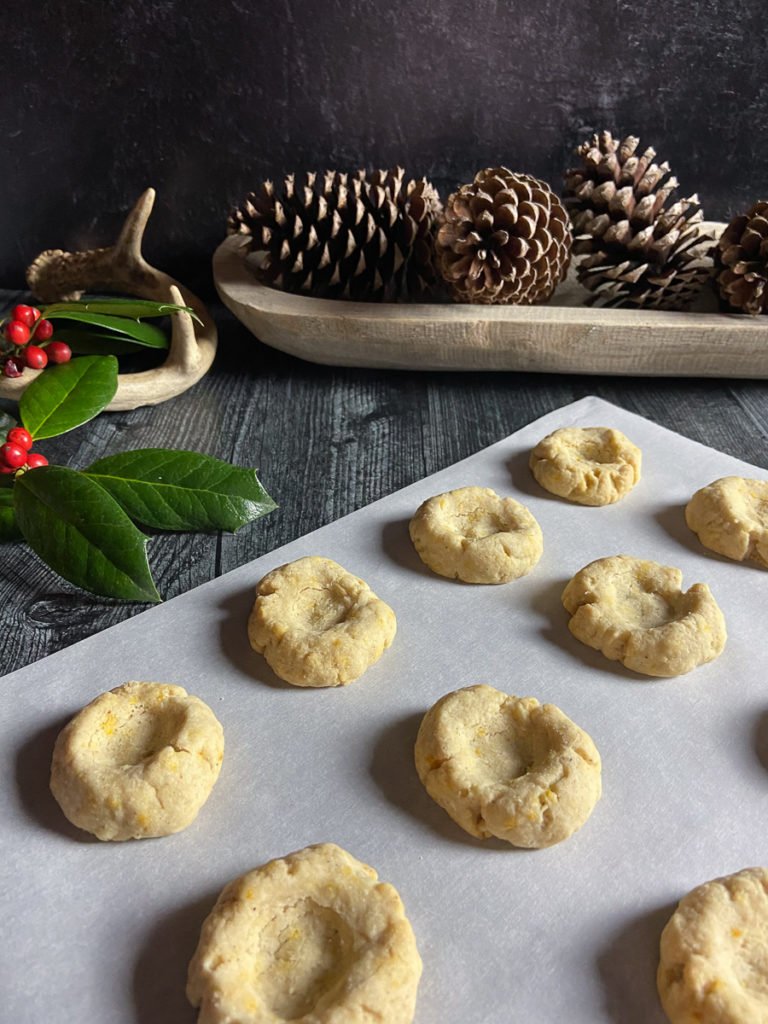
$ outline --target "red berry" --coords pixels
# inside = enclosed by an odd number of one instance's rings
[[[3,375],[9,378],[15,378],[21,376],[23,369],[23,363],[19,358],[8,357],[3,364]]]
[[[19,304],[14,307],[12,313],[12,319],[21,322],[31,328],[40,316],[40,312],[34,307],[23,304]]]
[[[7,442],[0,447],[0,461],[6,465],[15,469],[19,468],[25,464],[27,460],[27,452],[17,444]]]
[[[24,427],[14,427],[7,433],[7,440],[12,443],[17,445],[26,451],[30,450],[33,444],[33,439],[30,433]]]
[[[18,470],[10,466],[0,465],[0,474],[7,474],[14,473]]]
[[[48,465],[48,461],[46,457],[38,453],[29,453],[27,460],[27,465],[29,469],[37,468]]]
[[[71,359],[72,353],[71,348],[65,342],[59,341],[51,341],[46,348],[47,355],[50,363],[57,364],[67,363]]]
[[[19,346],[26,345],[30,338],[30,328],[24,323],[17,320],[11,320],[5,327],[5,337],[11,344]]]
[[[54,330],[53,325],[48,319],[41,319],[36,323],[36,328],[34,332],[34,336],[36,340],[43,341],[50,339],[52,337]]]
[[[45,350],[35,345],[29,345],[24,354],[25,364],[32,369],[42,369],[48,364],[48,357]]]

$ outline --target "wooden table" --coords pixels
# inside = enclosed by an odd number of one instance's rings
[[[160,592],[167,600],[498,441],[533,419],[585,395],[594,394],[647,417],[671,429],[768,470],[768,383],[760,381],[567,376],[508,373],[427,373],[329,368],[297,360],[258,343],[222,306],[210,305],[220,329],[220,349],[211,373],[188,392],[160,406],[103,415],[78,430],[39,446],[48,459],[78,468],[118,450],[156,446],[195,449],[242,465],[259,466],[262,482],[279,504],[279,510],[234,534],[163,534],[149,540],[149,558]],[[95,598],[60,580],[22,543],[0,547],[0,674],[8,673],[140,612],[149,606]],[[1,306],[15,297],[3,292]]]

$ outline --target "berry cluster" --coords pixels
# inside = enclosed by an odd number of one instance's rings
[[[15,473],[20,470],[28,470],[48,465],[48,460],[42,455],[31,451],[33,439],[30,433],[23,427],[13,427],[8,433],[4,444],[0,445],[0,474],[6,474]]]
[[[41,316],[40,310],[32,306],[20,304],[13,308],[10,319],[0,322],[3,326],[3,340],[0,344],[0,363],[3,375],[12,378],[20,376],[25,368],[42,369],[49,363],[56,364],[69,362],[72,354],[70,347],[65,342],[53,339],[54,328],[51,322]]]

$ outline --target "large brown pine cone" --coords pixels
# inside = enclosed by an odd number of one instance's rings
[[[287,291],[324,297],[369,300],[393,299],[420,293],[434,282],[432,231],[441,205],[436,190],[426,179],[405,182],[403,168],[387,171],[344,173],[328,171],[322,176],[311,172],[299,177],[288,175],[280,188],[266,181],[229,214],[228,232],[247,236],[245,251],[262,254],[257,273],[268,283]]]
[[[527,174],[516,174],[503,166],[479,171],[473,183],[464,185],[447,200],[436,239],[436,261],[439,272],[451,288],[454,299],[461,302],[530,304],[547,300],[566,273],[571,252],[571,235],[567,211],[547,184]]]
[[[732,307],[753,315],[768,313],[768,201],[763,200],[755,203],[747,213],[734,217],[726,227],[719,241],[715,258],[717,274],[717,283],[722,298]]]
[[[638,155],[639,138],[628,135],[621,143],[605,130],[576,148],[580,164],[565,174],[564,202],[572,217],[578,281],[594,293],[592,303],[609,306],[630,305],[663,309],[685,309],[712,275],[717,229],[704,223],[697,195],[666,204],[679,185],[676,177],[670,176],[668,163],[655,164],[656,151],[650,147]]]

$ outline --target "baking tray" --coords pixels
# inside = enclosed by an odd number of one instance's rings
[[[203,920],[225,882],[248,869],[311,843],[334,841],[376,868],[403,896],[425,965],[415,1016],[418,1024],[551,1024],[663,1024],[654,986],[659,934],[677,899],[704,880],[764,862],[768,721],[765,644],[767,573],[708,554],[684,525],[683,506],[695,489],[724,474],[766,474],[593,397],[548,414],[500,443],[256,561],[1,680],[0,785],[2,928],[0,932],[0,1020],[13,1024],[191,1024],[196,1017],[184,998],[185,973]],[[413,743],[422,713],[442,694],[478,682],[555,703],[591,734],[602,754],[604,794],[586,825],[568,841],[547,850],[524,851],[467,836],[425,795],[412,764]],[[121,844],[100,843],[67,825],[47,789],[52,742],[64,721],[96,694],[131,678],[178,682],[207,701],[223,723],[227,746],[221,778],[194,825],[176,836]],[[566,580],[587,561],[618,551],[680,566],[687,582],[708,581],[727,618],[730,637],[722,657],[684,677],[657,681],[632,674],[571,638],[559,597]],[[329,556],[363,577],[398,613],[398,633],[392,648],[358,681],[340,690],[303,690],[281,683],[249,648],[245,627],[256,581],[273,566],[309,553]],[[541,524],[546,544],[542,560],[529,576],[505,586],[469,586],[439,578],[424,568],[409,543],[406,523],[422,499],[467,483],[487,485],[527,503]],[[532,445],[553,428],[570,425],[615,425],[644,449],[643,480],[623,502],[600,509],[578,507],[548,496],[531,479],[526,460]]]
[[[332,365],[427,370],[503,370],[589,374],[768,378],[768,318],[712,312],[667,312],[648,310],[591,308],[584,305],[589,293],[578,284],[572,271],[548,304],[532,306],[497,306],[458,304],[379,304],[320,299],[290,294],[261,283],[238,252],[243,237],[235,235],[222,242],[214,254],[213,273],[220,299],[257,338],[273,347],[312,362]]]

